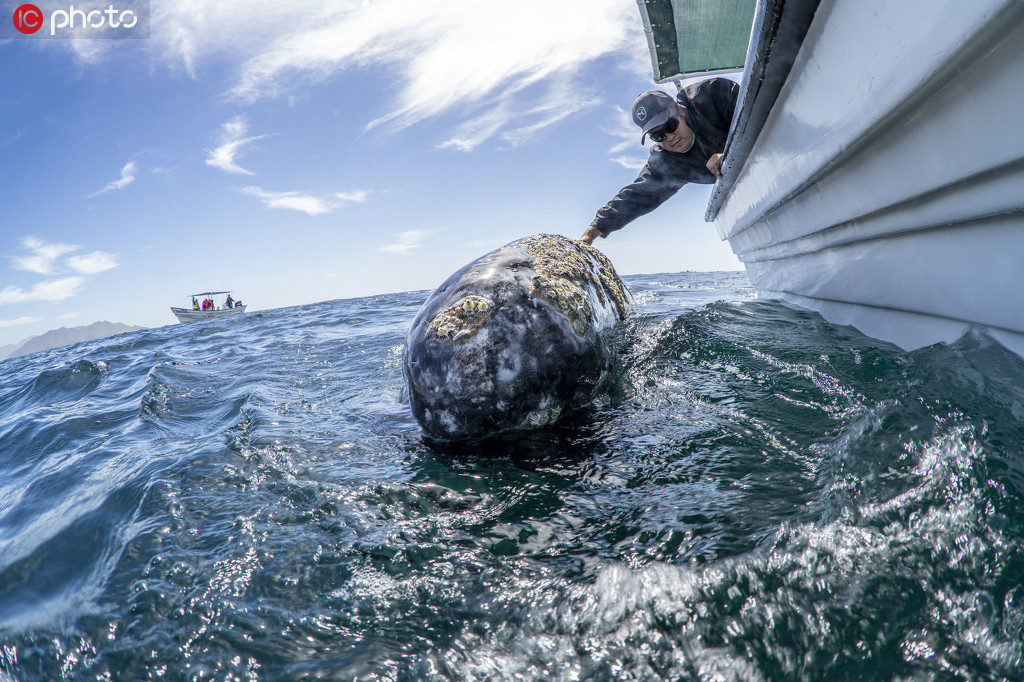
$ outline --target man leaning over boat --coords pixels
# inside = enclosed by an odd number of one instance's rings
[[[735,82],[724,78],[713,78],[684,87],[675,98],[659,90],[649,91],[639,96],[632,105],[632,119],[642,130],[641,145],[649,135],[656,144],[651,147],[649,159],[634,182],[626,186],[600,210],[579,240],[590,245],[596,237],[604,237],[657,208],[687,183],[712,184],[720,177],[724,150],[737,100],[739,88]]]

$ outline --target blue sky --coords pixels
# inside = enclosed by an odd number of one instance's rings
[[[217,0],[152,1],[148,40],[0,39],[4,83],[0,94],[0,346],[55,328],[105,320],[150,326],[176,323],[168,308],[200,290],[229,289],[255,310],[381,293],[433,288],[466,262],[517,238],[544,231],[578,238],[602,205],[633,178],[647,156],[627,112],[634,96],[655,86],[637,6],[630,0],[590,0],[491,2],[476,0]],[[710,187],[690,185],[659,210],[597,244],[622,274],[742,268],[703,217]]]

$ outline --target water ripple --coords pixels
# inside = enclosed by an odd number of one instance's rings
[[[444,446],[424,440],[404,400],[400,355],[405,332],[426,292],[332,302],[150,330],[0,362],[0,680],[66,679],[625,680],[1014,679],[1022,665],[1024,629],[1024,362],[978,331],[954,343],[906,353],[783,303],[754,299],[742,276],[721,272],[628,277],[637,307],[621,331],[619,375],[611,392],[555,426],[478,443]]]

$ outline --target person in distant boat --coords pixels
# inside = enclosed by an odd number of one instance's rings
[[[656,144],[651,147],[649,159],[634,182],[624,188],[602,208],[579,240],[590,245],[596,237],[604,237],[657,208],[687,183],[712,184],[720,177],[725,146],[738,97],[738,84],[725,78],[713,78],[684,87],[675,98],[659,90],[643,93],[632,104],[632,119],[642,130],[641,145],[649,135]]]
[[[196,298],[193,297],[192,302],[193,310],[200,310],[200,307],[198,302]]]
[[[233,300],[229,293],[225,303],[225,307],[229,309],[233,307]]]

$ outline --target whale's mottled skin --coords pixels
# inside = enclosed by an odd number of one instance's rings
[[[515,241],[472,262],[453,274],[426,300],[409,329],[403,359],[412,412],[428,435],[441,440],[467,440],[498,432],[536,427],[552,422],[573,405],[592,398],[609,380],[614,358],[614,327],[626,314],[629,294],[610,262],[598,249],[561,236],[540,234]]]

